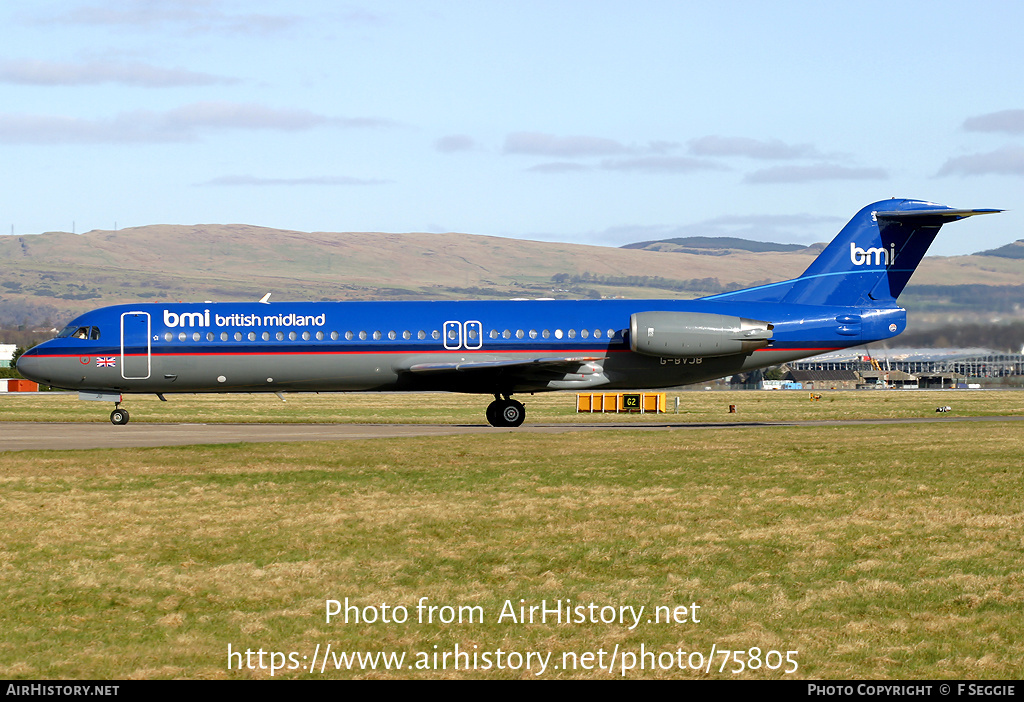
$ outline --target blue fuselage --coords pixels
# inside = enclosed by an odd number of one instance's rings
[[[385,390],[432,389],[487,393],[537,391],[582,387],[651,388],[698,382],[895,336],[905,328],[905,311],[898,307],[871,309],[757,302],[650,300],[518,300],[508,301],[215,303],[118,305],[95,310],[73,320],[61,336],[31,349],[18,361],[21,373],[53,386],[78,390],[132,393]],[[720,356],[658,357],[631,351],[629,336],[631,314],[649,312],[697,312],[765,320],[775,326],[769,345],[750,353]],[[593,359],[603,372],[509,372],[418,374],[409,369],[432,363],[495,363],[550,357]]]

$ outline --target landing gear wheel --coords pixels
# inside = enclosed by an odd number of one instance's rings
[[[110,415],[110,420],[113,425],[126,425],[129,421],[130,417],[128,411],[119,408],[112,411]]]
[[[525,408],[523,404],[517,401],[509,399],[504,402],[501,414],[501,418],[504,426],[513,427],[518,427],[525,421]]]
[[[501,400],[495,400],[488,405],[485,412],[488,423],[493,426],[501,426],[500,421],[501,423],[500,415],[503,404]]]
[[[500,427],[518,427],[525,421],[525,408],[523,404],[517,401],[510,399],[504,400],[496,400],[488,405],[486,412],[487,421],[493,426]]]

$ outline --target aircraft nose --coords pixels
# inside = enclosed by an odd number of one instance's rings
[[[27,351],[18,358],[16,365],[16,369],[23,377],[37,382],[41,382],[41,376],[42,366],[41,359],[35,355],[31,355],[31,351]]]
[[[16,364],[16,369],[23,377],[44,385],[59,385],[61,379],[59,369],[54,360],[40,354],[34,349],[30,349],[19,357]]]

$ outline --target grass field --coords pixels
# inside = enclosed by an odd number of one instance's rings
[[[1024,672],[1020,614],[1024,601],[1022,477],[1024,437],[1013,422],[978,424],[709,428],[683,432],[614,431],[552,435],[522,433],[360,441],[107,450],[0,453],[0,516],[6,524],[0,550],[0,678],[229,678],[276,677],[619,677],[634,655],[625,677],[1019,678]],[[793,393],[684,393],[679,421],[750,421],[800,417],[932,416],[940,403],[960,414],[1020,414],[1024,393],[827,393],[818,403]],[[233,398],[238,407],[200,396],[131,405],[134,422],[157,412],[208,412],[205,421],[285,421],[278,411],[292,411],[294,421],[359,421],[444,421],[482,423],[480,398],[393,396],[310,396],[283,404],[274,398]],[[627,609],[624,622],[523,623],[498,616],[522,600],[526,606],[570,600],[572,606],[645,608],[637,626]],[[4,419],[24,420],[30,411],[106,421],[107,406],[68,398],[0,399]],[[402,670],[335,669],[336,657],[319,669],[328,643],[333,651],[405,653]],[[325,621],[326,601],[347,599],[365,616],[408,611],[405,623]],[[530,421],[575,421],[571,395],[529,398]],[[438,668],[456,647],[477,657],[477,670]],[[652,623],[658,605],[687,621]],[[419,622],[416,604],[436,605],[433,622]],[[483,613],[483,621],[438,622],[461,609],[464,619]],[[251,669],[227,654],[251,649]],[[760,667],[733,675],[741,660]],[[745,651],[724,664],[723,649]],[[710,660],[710,673],[688,669]]]
[[[669,412],[658,414],[577,413],[574,393],[548,393],[515,396],[527,406],[527,423],[558,422],[670,423],[745,422],[874,418],[905,418],[934,416],[937,406],[952,406],[951,415],[968,416],[1024,414],[1024,392],[1016,391],[803,391],[666,392]],[[123,407],[131,413],[131,422],[324,423],[434,423],[487,424],[483,414],[490,396],[437,393],[336,394],[287,394],[285,403],[273,394],[219,395],[168,395],[165,403],[150,395],[126,395]],[[76,394],[12,393],[0,396],[0,421],[108,422],[112,403],[79,401]],[[729,414],[729,405],[736,405],[737,413]],[[815,393],[821,400],[810,400]],[[679,397],[679,412],[674,410]]]

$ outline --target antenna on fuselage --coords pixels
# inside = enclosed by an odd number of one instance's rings
[[[261,303],[265,304],[269,304],[269,298],[271,297],[272,293],[269,292],[263,296],[259,301]]]

